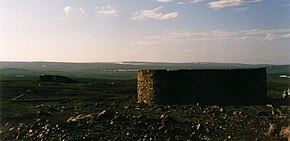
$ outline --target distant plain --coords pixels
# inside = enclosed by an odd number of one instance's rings
[[[233,139],[266,139],[277,140],[284,139],[277,136],[279,135],[265,136],[268,129],[269,123],[276,123],[279,127],[287,125],[287,117],[289,117],[289,104],[286,99],[282,99],[281,94],[290,87],[290,79],[286,77],[290,75],[290,65],[276,65],[262,64],[258,65],[242,64],[206,63],[168,63],[134,62],[98,63],[64,63],[42,62],[0,62],[0,84],[1,94],[0,137],[4,140],[9,140],[18,139],[22,140],[33,139],[58,139],[77,140],[81,139],[94,140],[127,140],[150,139],[169,139],[173,140],[198,139],[207,138],[212,140],[217,139],[224,139],[229,137]],[[274,107],[271,113],[271,108],[265,106],[238,107],[234,106],[200,106],[195,103],[193,105],[173,106],[160,105],[150,106],[137,104],[136,79],[136,71],[142,69],[224,69],[247,68],[260,68],[263,67],[267,68],[267,94],[270,102]],[[81,82],[76,84],[50,83],[38,83],[38,77],[44,74],[63,75]],[[68,122],[68,119],[80,115],[93,115],[75,123]],[[104,121],[99,119],[98,113],[102,113],[102,111],[107,111],[113,115],[108,117]],[[159,116],[163,114],[169,115],[174,119],[174,123],[167,123]],[[232,116],[226,117],[236,112],[244,113],[234,122]],[[14,97],[24,94],[18,101],[13,101]],[[218,109],[221,110],[221,114],[210,114]],[[253,120],[260,119],[260,124],[256,125]],[[243,120],[248,120],[248,126],[242,123]],[[196,129],[196,126],[202,126],[202,130]],[[240,126],[238,129],[231,124],[236,124]],[[103,131],[95,129],[95,127],[102,128]],[[221,122],[223,116],[225,121]],[[47,100],[52,98],[57,100]],[[59,126],[59,130],[54,126]],[[247,133],[246,128],[250,128]]]

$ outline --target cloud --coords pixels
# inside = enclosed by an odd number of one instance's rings
[[[70,15],[72,11],[72,7],[68,6],[66,6],[65,8],[64,6],[64,11],[67,16],[69,16]]]
[[[283,39],[290,39],[290,32],[289,34],[286,34],[279,36]]]
[[[248,8],[246,7],[239,7],[231,9],[231,11],[240,12],[246,11]]]
[[[276,39],[277,37],[277,35],[272,33],[267,33],[269,34],[266,34],[265,40],[271,41],[272,40]]]
[[[160,12],[157,12],[163,7],[158,7],[152,10],[141,10],[137,12],[134,13],[132,18],[131,19],[135,21],[139,21],[138,22],[150,19],[161,20],[167,20],[175,18],[178,16],[178,12],[173,12],[164,14]]]
[[[191,3],[197,3],[205,1],[206,0],[180,0],[176,3],[180,5],[186,4],[190,2]],[[155,0],[162,3],[167,3],[172,2],[175,0]]]
[[[85,12],[85,10],[81,8],[74,8],[70,6],[66,6],[66,8],[65,6],[63,10],[64,10],[66,16],[71,16],[73,12],[78,12],[82,14],[86,13]]]
[[[246,4],[251,3],[261,2],[263,0],[221,0],[217,1],[208,3],[208,6],[213,9],[218,10],[224,8],[230,7],[234,7],[241,6]]]
[[[167,3],[168,2],[172,2],[174,0],[156,0],[159,2]]]
[[[79,8],[79,10],[83,15],[85,12],[85,10],[81,8]]]
[[[112,6],[108,5],[105,7],[99,7],[101,8],[97,7],[96,7],[98,15],[109,16],[119,16],[118,13],[118,11]]]
[[[185,2],[178,2],[177,4],[181,5],[186,4]]]
[[[146,41],[168,44],[179,42],[198,42],[219,41],[271,41],[286,40],[290,40],[290,29],[279,29],[265,30],[254,29],[250,30],[228,31],[215,30],[208,32],[192,32],[188,31],[182,32],[166,32],[160,35],[148,36],[144,37]]]
[[[290,7],[290,3],[288,4],[279,5],[278,7]]]
[[[193,3],[197,3],[205,1],[203,0],[192,0],[189,2]]]

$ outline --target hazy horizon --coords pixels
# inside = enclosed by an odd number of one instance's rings
[[[169,62],[151,61],[106,61],[100,62],[102,61],[95,62],[91,61],[69,61],[71,62],[65,61],[1,61],[0,59],[0,63],[65,63],[86,64],[103,63],[121,64],[138,63],[156,63],[173,64],[233,64],[250,65],[290,65],[290,63],[281,63],[277,64],[265,63],[267,64],[260,63],[254,64],[256,63],[251,63],[233,62],[229,63],[223,62]]]
[[[290,64],[290,5],[289,0],[274,1],[270,0],[150,0],[146,1],[136,0],[105,0],[91,1],[77,0],[73,1],[69,0],[24,0],[20,2],[16,0],[0,0],[0,61],[17,62],[70,62],[83,63],[106,62],[123,62],[127,61],[148,62],[191,63],[202,62],[256,64]]]

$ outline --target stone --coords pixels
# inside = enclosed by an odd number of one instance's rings
[[[290,126],[286,127],[288,126],[282,126],[280,132],[279,131],[279,136],[286,138],[288,138],[289,141],[290,139]]]
[[[95,118],[95,116],[91,114],[88,114],[86,115],[81,114],[75,117],[71,117],[66,121],[69,122],[78,122],[82,120],[86,120]]]
[[[114,115],[111,111],[107,110],[104,110],[98,114],[97,118],[100,120],[104,120],[114,117]]]

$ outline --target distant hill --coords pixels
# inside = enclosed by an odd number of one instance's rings
[[[77,81],[72,79],[65,76],[55,75],[41,75],[40,77],[39,75],[39,80],[37,81],[42,82],[46,82],[61,83],[80,83]]]
[[[42,74],[63,75],[73,78],[87,78],[110,79],[136,79],[136,70],[147,69],[170,69],[174,70],[179,69],[224,69],[247,68],[256,68],[267,67],[267,74],[277,74],[274,76],[281,74],[286,74],[290,75],[290,65],[282,65],[260,64],[256,65],[252,64],[226,63],[196,62],[198,63],[175,63],[153,62],[138,62],[126,61],[128,62],[94,63],[76,63],[54,62],[0,62],[0,79],[2,80],[15,78],[16,79],[33,78],[37,77]]]

